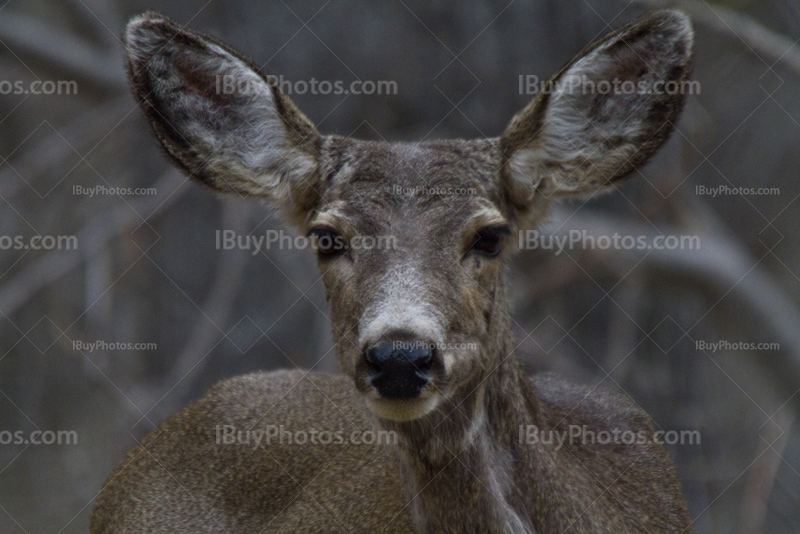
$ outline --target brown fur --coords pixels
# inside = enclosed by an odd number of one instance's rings
[[[625,432],[653,436],[649,418],[628,399],[602,390],[568,384],[552,376],[528,377],[521,372],[510,330],[505,269],[516,240],[506,237],[496,258],[469,249],[478,231],[486,225],[508,224],[512,235],[543,217],[551,194],[590,193],[625,175],[661,146],[684,101],[680,95],[630,101],[616,96],[595,98],[580,110],[615,135],[605,141],[577,116],[542,118],[560,108],[549,100],[568,97],[578,107],[587,102],[576,96],[541,97],[520,113],[500,139],[393,144],[319,136],[309,121],[260,73],[271,108],[236,95],[212,95],[208,87],[215,71],[253,77],[253,64],[204,36],[180,29],[159,15],[148,14],[130,23],[127,38],[133,87],[161,143],[180,166],[218,190],[260,195],[288,205],[288,217],[303,230],[325,225],[350,241],[359,236],[392,236],[394,246],[381,250],[353,249],[335,257],[319,255],[343,377],[290,371],[237,377],[217,385],[207,396],[166,421],[125,458],[97,499],[91,525],[92,534],[127,532],[581,532],[686,532],[690,524],[677,477],[663,446],[650,443],[567,442],[563,448],[519,439],[531,424],[544,432],[584,425],[593,431]],[[581,57],[601,56],[593,75],[616,73],[687,78],[692,33],[684,16],[668,11],[629,26],[588,48]],[[432,381],[416,399],[392,404],[392,417],[374,411],[381,399],[365,377],[363,350],[395,326],[438,346]],[[282,427],[285,432],[390,431],[393,443],[220,443],[218,431],[227,424],[239,432]],[[270,142],[251,155],[242,148],[257,146],[258,138],[223,129],[230,115],[268,126]],[[596,149],[571,152],[546,122],[577,126],[576,142]],[[655,66],[651,72],[619,43],[626,39]],[[422,188],[463,190],[470,194],[431,194]],[[222,119],[202,121],[205,110]],[[225,144],[236,134],[239,144]]]

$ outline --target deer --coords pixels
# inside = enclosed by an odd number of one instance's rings
[[[556,442],[528,437],[575,427],[589,431],[653,433],[653,421],[630,397],[601,388],[571,383],[551,374],[527,374],[514,348],[507,282],[508,261],[519,248],[514,235],[545,220],[552,200],[589,197],[614,188],[657,152],[668,138],[684,106],[685,95],[664,89],[689,80],[694,39],[690,18],[678,11],[660,11],[620,27],[587,47],[550,80],[512,120],[500,137],[469,140],[428,140],[416,143],[360,140],[320,133],[277,84],[247,57],[211,37],[184,28],[152,11],[132,18],[123,34],[133,94],[167,156],[191,177],[218,192],[258,198],[279,207],[282,219],[311,241],[326,292],[339,375],[297,369],[258,373],[226,379],[144,437],[110,476],[95,501],[90,526],[91,534],[130,533],[340,532],[401,533],[669,533],[690,531],[690,520],[676,471],[663,445],[656,441],[608,443],[578,438]],[[352,245],[359,236],[392,236],[392,245],[381,248]],[[235,91],[220,91],[219,77],[236,81]],[[598,89],[615,84],[634,83],[636,91]],[[469,194],[441,195],[449,187]]]

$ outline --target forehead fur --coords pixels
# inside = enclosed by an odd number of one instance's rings
[[[408,220],[428,219],[443,222],[451,217],[467,222],[479,210],[495,209],[505,215],[505,201],[499,175],[502,155],[495,140],[449,141],[434,141],[418,143],[397,143],[362,141],[334,137],[327,140],[323,149],[323,156],[327,163],[321,202],[316,214],[335,209],[341,215],[358,218],[364,225],[379,227],[396,217]]]

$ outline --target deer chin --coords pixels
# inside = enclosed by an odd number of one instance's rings
[[[380,418],[401,422],[405,422],[421,418],[429,414],[438,406],[440,399],[439,394],[411,399],[395,399],[397,400],[368,398],[366,399],[367,405],[371,412]]]

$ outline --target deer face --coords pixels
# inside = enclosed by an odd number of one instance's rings
[[[213,39],[182,29],[155,13],[132,20],[126,32],[130,75],[135,93],[159,141],[173,160],[198,180],[218,190],[268,198],[280,207],[287,218],[312,239],[327,292],[339,362],[378,417],[401,421],[422,418],[447,398],[452,401],[476,388],[502,360],[508,321],[503,264],[516,247],[515,233],[539,219],[551,197],[591,194],[630,174],[664,143],[685,100],[680,91],[669,91],[687,78],[693,37],[687,17],[675,12],[661,12],[646,20],[634,23],[595,43],[551,80],[549,86],[516,116],[500,138],[471,141],[442,141],[406,144],[377,143],[321,135],[285,95],[248,60]],[[235,91],[220,91],[219,79],[235,79]]]
[[[515,215],[509,208],[497,175],[502,157],[496,142],[440,142],[399,145],[330,139],[326,153],[338,171],[328,178],[320,207],[310,216],[309,233],[330,240],[340,237],[352,247],[318,247],[317,253],[328,295],[338,358],[374,411],[387,418],[406,418],[433,408],[441,397],[451,394],[483,372],[477,371],[497,355],[492,339],[498,314],[506,314],[497,304],[505,301],[501,277],[503,261],[513,247],[510,237]]]

